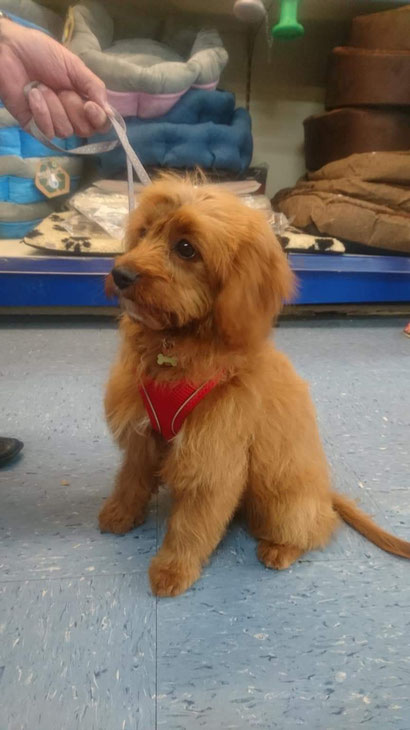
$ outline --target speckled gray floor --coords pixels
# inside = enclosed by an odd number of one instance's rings
[[[95,520],[101,500],[109,491],[119,456],[110,441],[102,416],[101,391],[117,343],[114,323],[69,321],[0,323],[0,432],[21,437],[26,443],[23,458],[0,473],[1,544],[0,549],[0,730],[176,730],[207,729],[354,730],[363,726],[376,730],[410,730],[410,564],[381,552],[346,527],[326,551],[306,556],[288,572],[276,573],[264,569],[256,560],[253,543],[240,524],[233,525],[198,584],[183,597],[158,602],[150,595],[146,569],[164,529],[165,498],[160,495],[145,526],[122,539],[99,534]],[[311,383],[320,418],[321,429],[338,489],[361,499],[361,503],[380,523],[410,540],[410,342],[401,335],[403,320],[284,323],[277,333],[277,341]]]

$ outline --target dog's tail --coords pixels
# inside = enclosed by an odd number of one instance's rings
[[[343,496],[333,492],[332,497],[333,507],[343,520],[361,534],[380,548],[388,552],[405,558],[410,559],[410,542],[405,541],[390,534],[377,525],[370,517],[358,508],[354,502]]]

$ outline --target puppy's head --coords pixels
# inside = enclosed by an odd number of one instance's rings
[[[185,330],[189,325],[209,324],[213,335],[230,347],[239,348],[266,335],[275,316],[279,313],[283,299],[289,297],[292,291],[293,277],[284,255],[264,216],[246,206],[234,196],[209,185],[194,186],[191,182],[167,176],[145,189],[136,212],[131,217],[126,237],[126,253],[118,258],[108,281],[108,291],[117,291],[128,315],[153,330]]]

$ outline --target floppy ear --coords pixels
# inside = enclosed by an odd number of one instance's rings
[[[266,337],[281,309],[285,299],[289,299],[294,289],[294,277],[286,258],[268,223],[262,215],[253,213],[250,217],[246,239],[241,240],[225,282],[215,304],[214,316],[217,329],[225,344],[233,348],[246,347]]]

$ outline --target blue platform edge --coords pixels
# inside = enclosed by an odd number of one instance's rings
[[[298,279],[298,292],[292,303],[298,304],[377,303],[410,302],[410,257],[347,255],[339,256],[325,255],[291,254],[288,259]],[[104,278],[111,268],[113,259],[105,257],[85,258],[75,257],[37,256],[33,257],[0,257],[0,307],[116,307],[116,301],[108,299],[104,292]]]

